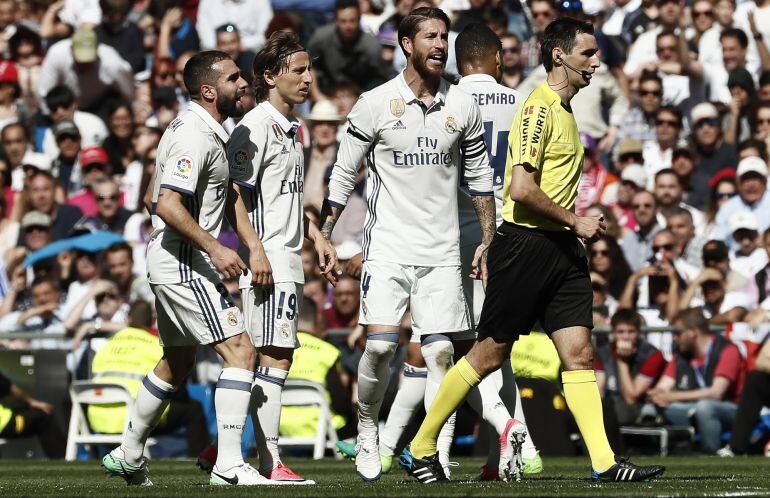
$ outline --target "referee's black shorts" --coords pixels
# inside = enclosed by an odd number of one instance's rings
[[[515,340],[522,334],[528,334],[538,322],[544,331],[549,334],[563,328],[577,326],[593,328],[592,305],[593,296],[585,248],[573,232],[555,232],[524,227],[504,221],[497,230],[488,253],[488,281],[485,299],[478,327],[478,338],[491,337],[502,341]]]

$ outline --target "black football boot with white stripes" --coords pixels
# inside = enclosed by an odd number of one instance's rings
[[[412,455],[408,447],[403,450],[399,460],[400,466],[406,470],[407,474],[415,478],[418,482],[426,484],[441,482],[449,482],[449,478],[445,474],[444,469],[438,458],[438,454],[421,458],[417,458]]]
[[[616,464],[611,467],[607,470],[601,473],[594,471],[592,473],[592,480],[602,482],[642,482],[652,480],[662,475],[666,467],[657,465],[649,466],[638,466],[632,463],[625,457],[621,457],[615,456]]]

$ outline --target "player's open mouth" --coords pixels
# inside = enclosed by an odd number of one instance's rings
[[[427,61],[432,64],[435,65],[443,66],[445,64],[447,57],[443,52],[439,52],[439,53],[432,54],[428,56]]]

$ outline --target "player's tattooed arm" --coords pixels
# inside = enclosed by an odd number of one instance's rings
[[[495,201],[493,196],[489,195],[485,195],[481,196],[472,196],[472,202],[481,226],[482,234],[482,243],[487,246],[491,243],[496,227]]]
[[[326,240],[330,240],[334,227],[343,209],[343,208],[331,204],[328,199],[324,199],[319,221],[319,224],[321,233]]]

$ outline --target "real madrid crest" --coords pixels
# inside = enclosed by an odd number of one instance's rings
[[[280,126],[276,123],[275,122],[272,126],[273,131],[277,139],[282,141],[283,139],[283,132]]]
[[[405,101],[400,98],[398,99],[394,99],[390,101],[390,112],[397,118],[401,117],[405,112]]]
[[[290,337],[290,328],[289,324],[284,322],[279,325],[279,331],[281,335],[282,338],[287,339]]]
[[[452,134],[458,131],[458,127],[457,124],[454,119],[453,116],[447,116],[445,126],[446,131],[451,134]]]
[[[227,321],[230,326],[236,326],[238,322],[237,318],[233,310],[229,310],[227,314]]]

